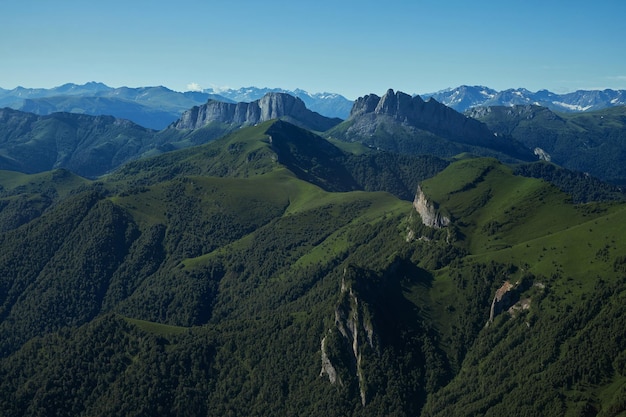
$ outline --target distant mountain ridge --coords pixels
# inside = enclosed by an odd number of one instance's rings
[[[482,86],[468,86],[464,85],[459,87],[421,95],[423,99],[433,97],[438,101],[460,112],[464,112],[471,108],[477,107],[496,106],[531,105],[546,107],[554,111],[563,112],[578,112],[598,110],[610,107],[626,105],[626,90],[579,90],[575,92],[563,94],[557,94],[544,89],[534,92],[521,88],[498,91]]]
[[[7,107],[40,115],[47,115],[57,112],[68,112],[95,115],[111,115],[118,118],[128,119],[142,126],[157,130],[163,129],[178,119],[183,112],[195,106],[201,105],[210,100],[226,102],[251,102],[259,99],[268,93],[286,93],[301,99],[308,108],[325,116],[345,119],[348,115],[353,102],[338,94],[330,93],[318,93],[312,94],[300,89],[293,91],[277,88],[273,89],[251,87],[236,89],[177,92],[162,86],[132,88],[128,87],[113,88],[98,82],[89,82],[82,85],[70,83],[49,89],[16,87],[10,90],[0,88],[0,108]]]
[[[244,87],[236,89],[209,88],[202,91],[177,92],[162,86],[140,87],[135,88],[125,87],[114,88],[99,82],[89,82],[81,85],[69,83],[53,88],[31,88],[17,87],[11,90],[0,88],[0,106],[47,116],[55,112],[67,112],[94,115],[107,115],[130,120],[142,126],[157,130],[163,129],[178,119],[184,111],[212,100],[227,102],[252,102],[261,98],[268,93],[285,93],[301,99],[309,109],[327,117],[345,119],[349,117],[354,102],[337,93],[310,93],[301,89],[290,90],[279,88]],[[425,101],[432,96],[439,102],[460,112],[478,106],[538,104],[560,112],[589,111],[626,104],[626,90],[581,91],[559,95],[543,89],[535,93],[522,88],[497,91],[487,87],[464,85],[456,88],[420,95]]]
[[[323,133],[324,137],[410,155],[432,155],[442,158],[452,158],[464,153],[494,157],[506,162],[513,162],[537,160],[536,150],[552,157],[552,161],[569,169],[585,172],[616,184],[624,184],[625,175],[620,158],[623,153],[623,105],[595,112],[557,113],[535,106],[504,107],[488,112],[484,114],[468,112],[462,114],[432,98],[427,99],[389,90],[384,96],[370,94],[355,100],[348,120],[328,118],[308,109],[303,100],[285,93],[269,93],[258,101],[233,103],[213,100],[186,109],[166,128],[156,131],[131,122],[132,118],[96,116],[74,112],[56,112],[46,116],[6,108],[0,112],[0,168],[30,173],[57,168],[66,168],[91,179],[110,172],[125,162],[210,142],[238,129],[272,119],[279,119],[309,130]],[[123,102],[131,104],[130,98],[141,96],[159,104],[159,93],[169,97],[190,97],[201,98],[203,93],[176,93],[162,87],[143,89],[115,89],[118,94],[127,98]],[[107,90],[106,86],[95,83],[91,85],[65,85],[56,89],[69,95],[44,99],[52,101],[88,90]],[[92,101],[94,106],[116,100],[103,97],[79,98],[84,103]],[[24,97],[39,95],[47,92],[17,88]],[[484,97],[490,94],[488,90],[475,91]],[[34,105],[43,106],[45,101],[35,101]]]
[[[67,84],[49,89],[18,87],[12,90],[0,90],[0,106],[33,113],[44,116],[57,112],[66,112],[84,114],[96,116],[103,115],[110,115],[118,118],[131,120],[144,127],[159,130],[164,128],[177,119],[182,112],[196,105],[204,103],[209,99],[217,99],[229,102],[227,98],[206,93],[192,92],[177,92],[161,86],[132,88],[127,87],[113,88],[101,83],[91,82],[83,85]]]
[[[237,129],[274,119],[280,119],[309,130],[324,131],[340,123],[342,119],[331,119],[307,109],[303,101],[285,93],[269,93],[261,99],[248,103],[233,103],[211,100],[200,106],[194,106],[168,128],[158,131],[145,128],[129,120],[106,116],[96,116],[64,112],[58,112],[43,116],[8,108],[0,109],[0,168],[27,173],[40,172],[58,168],[66,168],[79,175],[94,178],[107,173],[131,160],[206,143],[219,138]]]
[[[143,150],[151,148],[155,132],[124,119],[118,119],[111,116],[96,116],[68,113],[55,113],[51,115],[41,116],[7,108],[0,110],[0,168],[27,173],[35,173],[60,168],[64,168],[85,177],[97,177],[139,156]]]

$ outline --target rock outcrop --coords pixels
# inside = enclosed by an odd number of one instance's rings
[[[451,108],[444,105],[431,98],[426,102],[419,96],[412,97],[407,94],[390,89],[381,98],[373,94],[357,99],[354,104],[350,116],[352,118],[368,113],[390,116],[395,120],[404,124],[430,131],[441,136],[452,138],[474,144],[478,144],[492,138],[493,134],[486,125],[474,119],[465,116]]]
[[[358,387],[362,405],[367,404],[367,391],[365,373],[363,364],[368,354],[377,351],[378,342],[371,318],[371,314],[366,303],[360,298],[358,291],[354,288],[355,282],[345,277],[353,272],[346,269],[342,280],[340,300],[335,310],[335,329],[330,329],[329,336],[338,331],[343,345],[348,345],[348,356],[350,363],[342,363],[343,367],[347,367],[356,379],[358,383]],[[327,346],[327,335],[322,340],[321,347],[322,355],[322,368],[319,376],[327,376],[332,384],[343,383],[329,354]]]
[[[306,108],[304,102],[300,99],[284,93],[268,93],[260,99],[249,103],[244,102],[234,103],[229,103],[212,100],[201,106],[196,106],[183,113],[180,119],[172,124],[172,128],[194,130],[203,127],[213,122],[218,122],[226,124],[234,124],[243,126],[255,124],[274,119],[284,119],[300,127],[318,131],[325,131],[341,122],[341,119],[325,117]]]
[[[503,311],[507,310],[512,304],[513,299],[518,292],[511,291],[515,286],[507,280],[503,284],[496,292],[492,301],[490,312],[489,322],[493,322],[494,318]]]
[[[320,372],[320,377],[327,375],[331,384],[339,383],[339,385],[343,385],[343,382],[341,380],[335,367],[331,361],[328,353],[327,344],[327,337],[324,337],[321,342],[321,348],[322,368]]]
[[[418,184],[417,192],[413,204],[413,206],[421,218],[424,225],[437,229],[448,226],[450,223],[450,218],[441,214],[434,202],[430,201]]]
[[[549,162],[552,160],[551,155],[542,149],[538,147],[537,146],[534,150],[534,154],[538,156],[540,160],[543,160]]]
[[[430,153],[449,157],[456,152],[476,151],[483,154],[498,152],[518,159],[534,160],[532,152],[511,137],[504,135],[495,135],[486,124],[462,114],[438,102],[432,98],[425,102],[420,96],[413,96],[390,89],[382,97],[372,94],[356,99],[348,119],[350,123],[345,133],[337,132],[337,134],[345,136],[344,140],[355,141],[366,141],[379,135],[381,131],[386,132],[393,138],[398,132],[405,131],[399,135],[417,137],[410,147],[418,149],[420,153]],[[397,146],[374,144],[378,147],[395,151]],[[435,147],[440,149],[430,149],[427,142],[432,142]]]
[[[487,323],[487,326],[494,321],[495,317],[496,317],[504,312],[508,312],[513,315],[518,311],[529,309],[531,301],[530,298],[521,299],[521,294],[533,285],[530,279],[523,279],[513,284],[507,279],[496,292],[492,301],[489,319]],[[537,286],[541,286],[542,289],[544,284],[537,284]]]

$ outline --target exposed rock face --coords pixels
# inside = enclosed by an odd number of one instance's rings
[[[551,157],[550,154],[549,154],[542,149],[538,147],[537,146],[534,150],[534,154],[538,156],[540,160],[543,160],[549,162],[551,161]]]
[[[370,353],[377,350],[378,343],[371,320],[367,305],[361,299],[353,287],[354,283],[350,280],[345,280],[349,272],[346,268],[342,281],[340,301],[335,310],[335,326],[343,339],[350,346],[349,355],[351,363],[347,365],[357,379],[362,405],[365,405],[367,401],[365,373],[363,367],[363,363],[368,354],[363,350],[368,348]],[[327,336],[322,339],[322,368],[319,376],[327,375],[331,383],[342,383],[327,351]],[[329,332],[332,334],[333,328]]]
[[[417,191],[413,204],[414,207],[420,216],[424,225],[438,229],[448,226],[450,223],[450,219],[440,213],[434,203],[427,198],[419,185]]]
[[[214,100],[210,100],[204,105],[194,107],[184,113],[179,120],[171,126],[177,129],[188,129],[192,130],[200,128],[212,122],[241,125],[252,125],[274,119],[285,119],[301,127],[324,132],[342,121],[340,119],[324,117],[307,109],[303,101],[288,94],[280,93],[268,93],[260,99],[252,102],[227,103]]]
[[[497,290],[493,299],[491,307],[490,312],[489,322],[493,322],[494,318],[503,311],[507,309],[511,306],[513,291],[511,291],[514,286],[509,281],[505,281],[501,287]]]
[[[513,315],[518,311],[529,309],[531,301],[529,298],[521,299],[521,294],[529,288],[532,284],[531,280],[523,279],[521,281],[514,284],[507,280],[503,284],[496,292],[492,301],[489,320],[486,325],[488,325],[493,322],[496,316],[506,311]]]
[[[321,346],[322,368],[320,373],[320,377],[327,375],[331,384],[340,383],[338,384],[343,385],[342,381],[337,372],[329,357],[327,349],[327,337],[322,338]]]
[[[386,94],[381,97],[371,94],[356,100],[350,115],[351,118],[368,113],[390,116],[397,121],[405,124],[434,132],[443,136],[466,140],[483,140],[494,135],[483,123],[465,116],[433,99],[425,101],[418,96],[412,97],[407,94],[389,89]]]
[[[349,119],[351,123],[344,135],[346,140],[357,140],[362,141],[370,137],[374,137],[381,131],[387,131],[393,137],[396,129],[407,130],[402,135],[415,135],[419,131],[420,142],[411,146],[420,148],[421,153],[441,154],[467,151],[473,147],[480,147],[525,160],[533,160],[532,152],[511,137],[502,135],[495,135],[484,123],[464,115],[438,102],[432,98],[427,101],[418,96],[413,96],[400,92],[395,92],[390,89],[382,97],[372,94],[361,97],[355,101]],[[427,148],[427,141],[433,142],[433,136],[439,138],[439,150]],[[390,129],[390,125],[397,126]]]

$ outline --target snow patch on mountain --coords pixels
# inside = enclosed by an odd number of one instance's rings
[[[451,89],[446,89],[433,93],[421,95],[424,98],[431,97],[443,104],[462,112],[475,107],[494,106],[508,106],[532,104],[549,108],[556,111],[567,112],[581,112],[601,109],[626,104],[626,90],[581,90],[571,93],[557,94],[544,89],[534,92],[522,88],[499,91],[492,90],[482,86],[464,86]]]
[[[594,107],[590,105],[586,106],[577,105],[573,104],[569,104],[564,102],[553,102],[554,105],[563,107],[564,108],[570,111],[577,112],[583,112],[588,110]]]

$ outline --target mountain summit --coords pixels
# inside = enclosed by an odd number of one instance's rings
[[[473,119],[465,117],[456,111],[432,99],[425,101],[419,96],[412,97],[405,93],[389,89],[385,95],[380,98],[372,94],[356,100],[351,113],[351,117],[355,117],[369,113],[388,116],[401,123],[433,132],[440,135],[456,137],[462,141],[470,141],[479,137],[494,136],[485,125]]]
[[[201,106],[195,106],[191,109],[183,113],[180,119],[171,126],[177,129],[187,129],[194,130],[205,126],[213,122],[244,125],[252,125],[273,119],[284,119],[298,126],[318,131],[325,131],[341,122],[341,119],[324,117],[318,113],[308,110],[304,102],[300,99],[284,93],[268,93],[260,99],[250,102],[228,103],[212,100]]]
[[[367,95],[356,100],[348,120],[330,131],[329,135],[350,142],[362,142],[371,146],[393,151],[417,154],[432,154],[442,157],[448,157],[464,152],[471,152],[483,155],[503,157],[526,160],[532,159],[530,152],[521,144],[509,137],[494,134],[485,124],[463,115],[431,98],[427,102],[418,96],[411,97],[407,94],[390,89],[381,97],[374,94]]]

